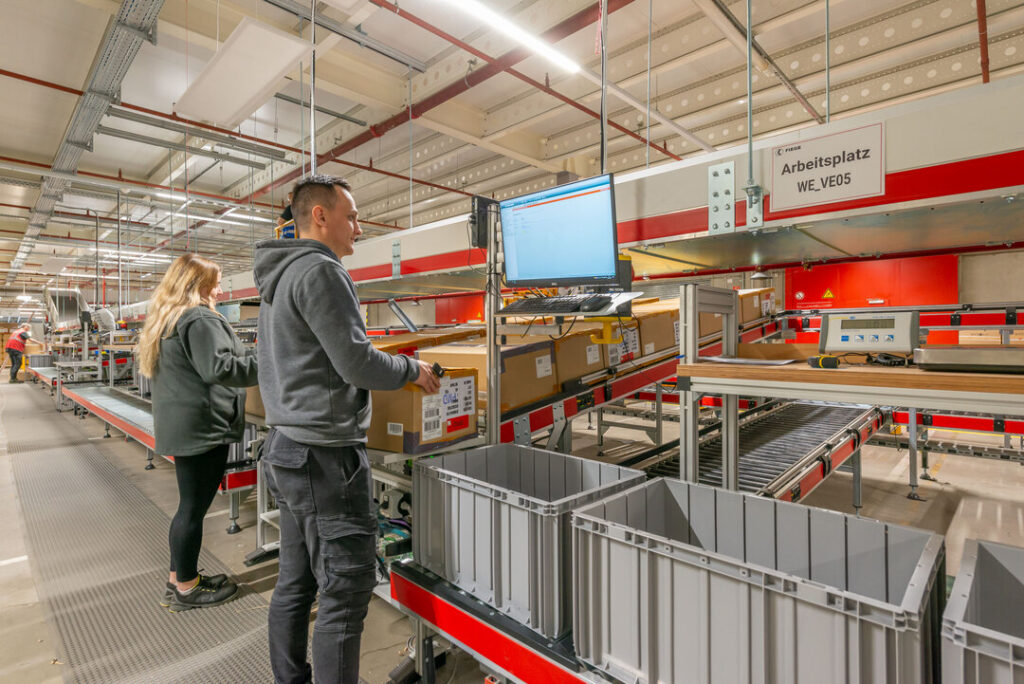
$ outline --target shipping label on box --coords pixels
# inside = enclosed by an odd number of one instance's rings
[[[438,394],[423,396],[421,422],[422,426],[421,441],[428,442],[441,438],[447,426],[448,432],[460,429],[469,423],[470,414],[475,415],[476,382],[474,376],[454,378],[447,376],[441,379],[441,385]]]
[[[600,345],[596,344],[591,344],[586,346],[586,352],[587,364],[590,365],[598,364],[601,362]]]
[[[638,328],[634,327],[632,328],[620,328],[617,332],[621,334],[622,340],[619,344],[608,344],[609,363],[612,364],[624,363],[640,356],[640,337]]]
[[[552,362],[550,355],[537,357],[535,360],[536,368],[536,376],[538,379],[551,376],[553,371]]]

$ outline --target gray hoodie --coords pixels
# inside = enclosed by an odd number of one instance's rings
[[[264,240],[256,246],[254,273],[261,300],[257,340],[260,389],[268,423],[296,442],[309,445],[342,446],[365,442],[371,416],[369,390],[394,390],[418,378],[419,367],[410,357],[394,356],[376,350],[367,337],[353,281],[335,254],[322,242],[306,239]]]

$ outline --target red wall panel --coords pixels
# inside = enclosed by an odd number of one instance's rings
[[[819,265],[807,270],[799,267],[786,269],[787,290],[786,309],[829,308],[851,308],[953,304],[958,302],[958,257],[954,255],[937,256]]]
[[[439,298],[435,300],[435,322],[439,325],[483,320],[484,298],[482,294],[470,294],[460,296]]]

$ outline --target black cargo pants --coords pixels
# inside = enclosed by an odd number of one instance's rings
[[[315,679],[318,684],[358,684],[361,633],[373,587],[376,582],[376,515],[373,509],[371,473],[364,446],[331,447],[311,446],[295,442],[276,429],[271,429],[264,445],[263,466],[268,485],[280,508],[280,548],[279,575],[270,606],[268,619],[269,651],[276,684],[307,684]],[[319,605],[313,632],[312,669],[307,661],[308,627],[312,603],[318,597]]]

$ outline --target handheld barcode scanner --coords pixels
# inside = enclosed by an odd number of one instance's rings
[[[445,375],[446,371],[438,362],[435,362],[432,367],[433,372],[438,378],[442,378]]]

